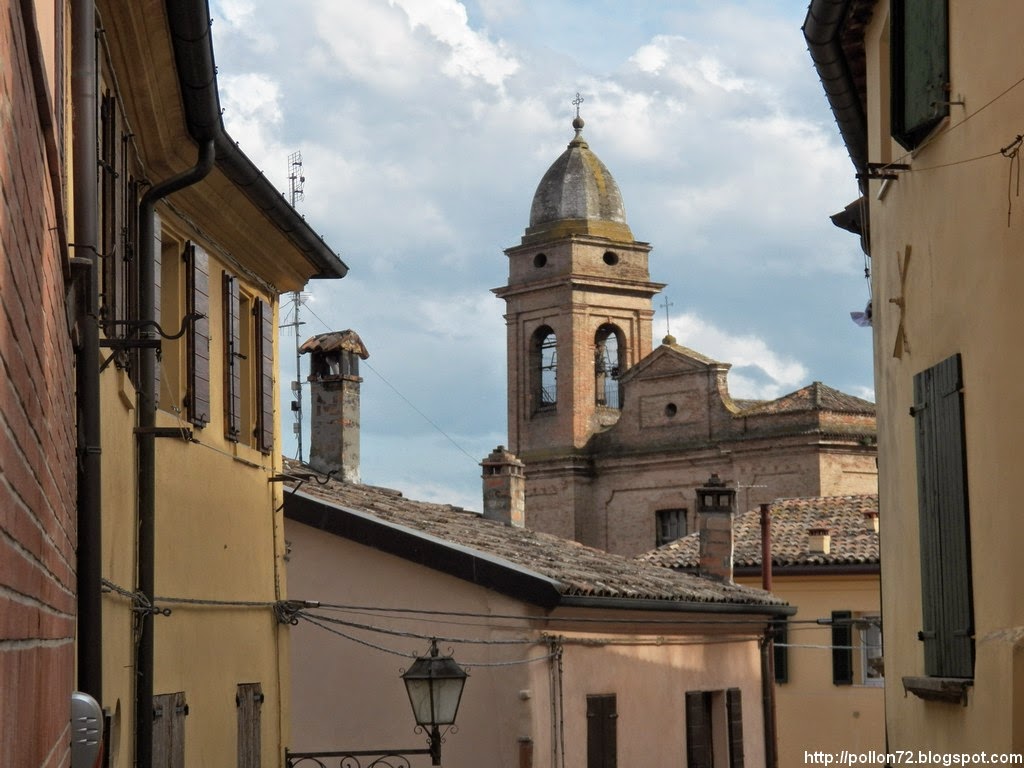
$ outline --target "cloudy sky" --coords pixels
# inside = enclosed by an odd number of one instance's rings
[[[735,397],[774,398],[818,380],[855,395],[873,398],[870,331],[853,325],[848,312],[864,308],[868,294],[859,242],[827,219],[857,196],[853,171],[800,34],[808,0],[292,0],[212,0],[214,41],[224,119],[230,134],[281,190],[288,190],[288,156],[302,152],[305,198],[296,206],[351,268],[345,280],[311,282],[301,336],[352,327],[371,351],[363,370],[362,479],[420,498],[480,509],[480,459],[506,439],[504,304],[490,292],[507,280],[506,248],[520,243],[537,182],[572,137],[573,98],[581,92],[585,139],[618,180],[633,234],[652,245],[651,279],[669,284],[656,301],[655,339],[669,328],[681,343],[731,365],[730,390]],[[294,336],[283,335],[283,383],[294,379]],[[284,408],[285,453],[296,454],[290,411]]]

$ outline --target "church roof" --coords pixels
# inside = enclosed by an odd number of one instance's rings
[[[654,606],[666,610],[702,610],[711,603],[740,612],[792,612],[781,599],[762,591],[672,571],[530,529],[505,525],[456,506],[411,500],[394,490],[360,484],[312,479],[285,493],[286,518],[303,523],[534,603],[551,605],[587,603],[599,608],[602,600],[626,601],[639,607]],[[304,466],[286,459],[285,471],[296,477],[309,470]]]
[[[624,206],[619,188],[607,167],[590,149],[582,134],[584,122],[578,115],[573,122],[576,135],[567,148],[548,169],[539,183],[532,202],[529,226],[523,242],[578,234],[591,235],[632,242],[634,239],[626,221]]]
[[[844,393],[820,382],[813,383],[794,392],[771,401],[757,403],[751,407],[744,410],[741,415],[796,413],[810,411],[828,411],[874,415],[876,411],[875,404],[861,398]]]
[[[851,566],[874,565],[880,563],[879,536],[871,519],[878,514],[878,494],[778,499],[771,504],[772,566],[783,568],[789,566]],[[734,517],[734,564],[736,568],[761,566],[761,533],[759,508]],[[638,557],[641,562],[677,569],[693,569],[699,565],[699,533],[695,532]],[[827,529],[830,539],[829,553],[811,550],[808,531],[812,529]]]

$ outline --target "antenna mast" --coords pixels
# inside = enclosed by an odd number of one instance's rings
[[[302,375],[299,328],[303,324],[300,320],[300,308],[303,301],[302,291],[298,290],[293,293],[294,314],[292,323],[287,325],[294,328],[296,377],[291,386],[294,398],[291,404],[291,408],[294,415],[293,431],[296,436],[298,449],[297,458],[300,463],[304,463],[303,448],[302,420]],[[290,205],[294,208],[297,202],[304,199],[304,183],[305,179],[302,169],[302,156],[300,150],[288,155],[288,172]]]

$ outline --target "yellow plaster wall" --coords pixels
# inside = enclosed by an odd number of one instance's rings
[[[287,738],[287,630],[279,625],[270,606],[284,595],[284,546],[280,486],[267,480],[279,467],[279,459],[223,438],[223,340],[220,277],[223,266],[210,248],[211,419],[206,428],[194,430],[194,441],[158,437],[156,444],[156,595],[173,600],[157,601],[173,613],[155,618],[155,695],[184,691],[190,712],[185,721],[186,765],[198,767],[232,765],[236,762],[237,728],[236,685],[260,682],[265,699],[261,711],[262,762],[267,766],[278,766]],[[135,589],[137,564],[136,545],[135,391],[127,374],[112,364],[102,375],[103,429],[103,576],[124,589]],[[115,712],[111,752],[115,768],[133,763],[134,661],[132,618],[126,598],[109,592],[104,601],[104,704]],[[162,410],[157,413],[157,426],[193,428],[176,414]],[[166,372],[185,359],[169,353],[163,362]],[[252,606],[216,605],[214,601],[261,604]],[[208,604],[185,604],[176,599],[201,601]],[[166,325],[176,328],[181,321],[172,319]],[[185,382],[181,371],[173,379]]]
[[[849,610],[856,614],[878,614],[880,610],[879,577],[868,576],[804,576],[778,577],[773,580],[773,593],[797,607],[797,612],[789,621],[788,644],[807,646],[790,648],[788,652],[789,672],[788,682],[776,685],[777,727],[780,766],[797,766],[805,764],[805,752],[824,751],[836,754],[844,749],[857,753],[883,752],[885,744],[883,687],[858,684],[857,675],[853,686],[836,686],[832,682],[831,628],[808,623],[821,619],[829,619],[833,610]],[[737,579],[738,583],[756,587],[761,587],[760,577]],[[854,645],[859,641],[854,631]]]
[[[1019,86],[1020,41],[1017,26],[1005,22],[1020,11],[1010,0],[997,0],[978,10],[971,3],[950,3],[951,97],[967,105],[951,107],[950,117],[912,157],[889,138],[887,126],[888,2],[879,2],[865,37],[868,67],[870,160],[887,159],[911,164],[911,171],[885,187],[872,181],[869,190],[873,271],[876,392],[879,410],[879,480],[884,581],[883,608],[886,623],[887,713],[891,747],[941,752],[1020,751],[1024,738],[1020,717],[1021,685],[1016,636],[1024,625],[1024,598],[1016,587],[1024,527],[1012,482],[1020,457],[1020,426],[1024,421],[1020,391],[1024,362],[1020,354],[1020,286],[1024,284],[1024,203],[1016,196],[1010,160],[998,153],[1018,135],[1024,119],[1024,91]],[[908,416],[914,375],[957,352],[962,354],[977,660],[974,681],[966,706],[923,701],[903,692],[902,676],[924,674],[923,653],[916,635],[921,626],[918,511],[913,420]],[[900,358],[893,355],[900,310],[888,300],[903,296],[906,345]],[[910,246],[912,256],[902,288],[897,263]]]

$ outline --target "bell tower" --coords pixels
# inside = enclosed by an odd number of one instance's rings
[[[591,437],[618,421],[620,402],[618,377],[652,350],[652,297],[665,286],[650,281],[648,265],[649,244],[635,240],[627,223],[617,182],[582,137],[584,122],[579,115],[580,96],[576,97],[575,136],[544,175],[534,195],[529,224],[519,244],[506,250],[509,262],[508,284],[493,291],[506,302],[508,373],[508,416],[510,449],[526,463],[529,478],[531,464],[580,453]]]

